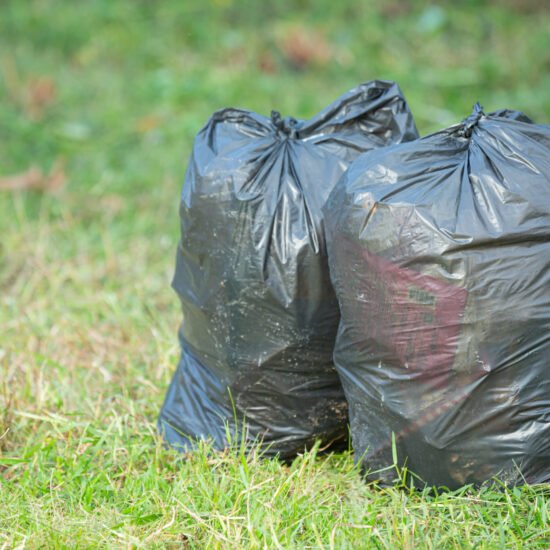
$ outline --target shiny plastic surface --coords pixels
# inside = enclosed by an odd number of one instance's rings
[[[173,285],[181,300],[184,318],[180,331],[181,361],[169,388],[159,421],[159,428],[168,442],[183,449],[191,448],[196,438],[211,439],[219,450],[227,446],[229,437],[240,439],[243,417],[248,425],[245,440],[262,440],[267,454],[290,457],[319,439],[326,443],[347,438],[347,405],[331,358],[339,317],[337,301],[329,281],[322,208],[331,190],[353,159],[366,150],[418,137],[413,119],[399,88],[392,82],[372,81],[351,90],[309,121],[300,121],[273,113],[271,119],[245,110],[227,109],[215,113],[203,130],[197,135],[185,180],[180,204],[181,236]]]
[[[393,450],[397,451],[397,461],[429,484],[454,488],[470,483],[480,484],[496,476],[506,484],[550,482],[550,127],[531,124],[521,114],[502,110],[487,117],[477,105],[473,114],[460,124],[416,141],[359,156],[336,187],[326,206],[327,236],[331,276],[339,301],[342,315],[335,351],[335,361],[349,403],[352,441],[356,456],[372,478],[389,484],[396,479]]]

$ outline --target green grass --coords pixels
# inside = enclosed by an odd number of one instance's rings
[[[505,107],[522,109],[539,122],[550,123],[550,14],[543,1],[443,2],[438,9],[419,2],[339,2],[298,0],[267,3],[249,1],[5,0],[0,4],[0,177],[22,172],[34,165],[45,171],[62,161],[68,183],[56,193],[0,192],[0,547],[176,547],[493,548],[550,547],[548,488],[486,489],[436,495],[413,493],[403,488],[379,489],[362,483],[349,453],[319,457],[312,451],[289,465],[245,455],[238,447],[221,456],[204,450],[185,458],[160,446],[153,425],[177,359],[178,304],[169,286],[178,234],[177,202],[192,139],[214,109],[230,105],[300,117],[312,115],[354,84],[372,78],[397,79],[407,97],[423,134],[465,118],[477,99],[489,110]]]

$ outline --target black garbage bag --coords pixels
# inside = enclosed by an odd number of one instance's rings
[[[486,116],[477,105],[472,116],[459,124],[419,140],[362,155],[351,166],[327,202],[325,214],[330,271],[342,314],[335,350],[335,362],[349,403],[352,444],[358,459],[371,478],[390,483],[402,478],[404,466],[422,479],[416,483],[455,488],[469,483],[480,484],[497,475],[506,484],[550,482],[550,127],[530,124],[525,116],[505,110]]]
[[[173,285],[181,300],[184,318],[180,329],[181,359],[160,414],[159,429],[169,443],[188,450],[196,439],[210,439],[218,449],[228,446],[228,439],[263,442],[266,454],[290,457],[319,439],[326,443],[347,438],[347,405],[331,358],[339,317],[337,301],[330,284],[321,209],[327,197],[351,161],[363,151],[418,137],[412,116],[397,84],[373,80],[350,91],[309,121],[300,121],[273,113],[271,119],[244,110],[226,109],[215,113],[196,138],[180,202],[181,236]],[[240,429],[245,419],[246,434]]]

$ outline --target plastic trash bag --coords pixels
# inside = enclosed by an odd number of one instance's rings
[[[349,404],[352,443],[358,460],[371,477],[388,484],[398,479],[395,461],[430,485],[454,488],[469,483],[480,484],[496,476],[506,484],[550,482],[550,127],[530,124],[524,115],[505,110],[487,116],[476,106],[473,114],[462,123],[416,141],[367,153],[355,161],[334,191],[326,206],[327,236],[331,276],[339,300],[342,316],[335,349],[335,361]]]
[[[326,443],[347,438],[347,405],[331,358],[339,317],[337,301],[330,284],[321,208],[336,182],[354,158],[364,151],[417,137],[413,118],[397,84],[374,80],[351,90],[309,121],[300,121],[273,113],[271,119],[248,111],[227,108],[215,113],[196,138],[180,202],[181,236],[173,285],[181,300],[184,318],[179,333],[182,352],[180,363],[166,395],[159,421],[159,429],[169,443],[185,450],[191,448],[195,439],[210,439],[218,450],[226,447],[229,440],[262,441],[266,454],[290,457],[319,439]],[[241,430],[244,418],[248,430]]]

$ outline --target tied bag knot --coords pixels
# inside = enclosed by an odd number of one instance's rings
[[[289,116],[282,118],[280,112],[272,109],[271,116],[271,120],[278,133],[284,137],[292,139],[298,139],[298,130],[299,124],[298,120],[294,118]]]
[[[481,118],[485,116],[483,108],[479,102],[477,101],[473,107],[472,114],[467,117],[463,122],[463,126],[461,131],[462,135],[466,138],[470,138],[474,127],[478,124]]]

